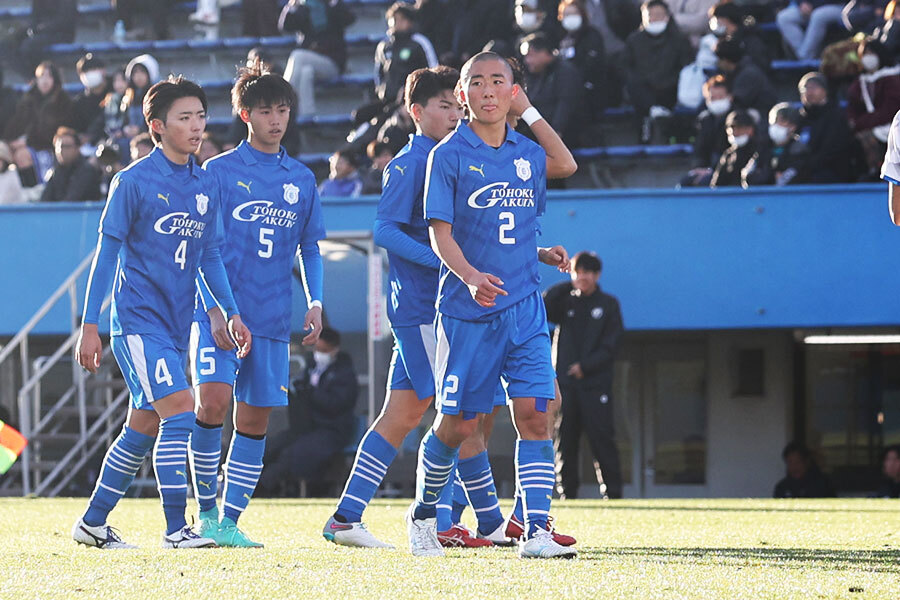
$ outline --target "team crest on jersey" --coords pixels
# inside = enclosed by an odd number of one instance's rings
[[[286,202],[291,205],[296,204],[299,200],[299,188],[291,183],[283,184],[284,193],[283,197]]]
[[[528,181],[532,177],[531,165],[528,159],[520,158],[513,161],[516,168],[516,173],[519,178],[524,181]]]
[[[200,194],[194,195],[197,203],[197,210],[200,215],[205,215],[208,209],[209,198],[205,194]]]

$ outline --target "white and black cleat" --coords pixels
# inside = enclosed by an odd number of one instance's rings
[[[75,541],[80,544],[101,549],[134,549],[138,546],[126,543],[120,537],[115,529],[108,525],[90,526],[84,523],[83,519],[79,519],[73,527],[72,536]]]
[[[163,548],[172,549],[210,548],[217,547],[217,543],[213,539],[200,536],[194,532],[191,526],[186,526],[181,529],[169,535],[164,535],[162,544]]]

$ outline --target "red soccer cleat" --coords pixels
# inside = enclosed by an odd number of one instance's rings
[[[509,538],[516,540],[521,539],[524,533],[524,524],[515,517],[515,515],[510,515],[505,531],[505,535]],[[553,536],[553,540],[560,545],[568,547],[576,544],[576,539],[569,535],[559,533],[554,530],[552,526],[553,517],[548,517],[548,528]]]
[[[437,534],[441,546],[451,548],[470,548],[489,547],[495,545],[489,540],[475,537],[468,529],[458,524],[453,526],[448,530]]]

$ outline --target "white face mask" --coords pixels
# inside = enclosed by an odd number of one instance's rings
[[[877,70],[880,65],[880,61],[878,56],[874,54],[864,54],[861,58],[861,64],[864,70],[869,72],[873,72]]]
[[[577,14],[572,14],[564,16],[561,22],[562,26],[566,31],[570,32],[574,32],[579,30],[582,26],[582,19],[581,15]]]
[[[81,78],[82,84],[87,88],[95,88],[103,83],[104,75],[102,70],[93,70],[82,73]]]
[[[644,24],[644,30],[651,35],[656,36],[662,34],[665,30],[668,24],[668,19],[664,19],[666,20],[650,22]]]
[[[789,138],[790,134],[790,130],[786,127],[779,124],[771,124],[768,131],[770,139],[777,145],[783,145]]]
[[[726,97],[716,100],[708,100],[706,103],[707,109],[713,114],[718,116],[727,113],[731,108],[731,99]]]
[[[737,136],[730,134],[728,136],[728,140],[731,145],[740,148],[744,147],[750,140],[750,136],[746,134]]]
[[[522,12],[517,14],[516,21],[519,27],[524,31],[535,31],[539,26],[537,14],[533,12]]]
[[[317,350],[313,352],[313,356],[317,369],[321,370],[326,368],[332,363],[334,359],[334,355],[330,353],[321,352]]]
[[[709,27],[712,33],[718,37],[725,35],[726,29],[724,25],[720,25],[716,17],[712,17],[709,22]]]

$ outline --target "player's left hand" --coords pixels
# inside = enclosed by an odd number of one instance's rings
[[[539,261],[545,264],[556,267],[561,272],[566,273],[569,271],[570,263],[569,255],[564,247],[560,245],[547,248],[540,248],[538,252]]]
[[[574,363],[568,368],[567,373],[568,375],[580,380],[584,377],[584,375],[580,363]]]
[[[221,310],[218,306],[215,306],[207,312],[210,322],[210,331],[217,346],[221,349],[227,351],[233,350],[236,346],[229,331],[229,327]]]
[[[313,306],[307,311],[304,322],[304,330],[311,330],[311,332],[304,337],[301,344],[309,346],[313,345],[318,341],[322,328],[322,308],[318,306]]]
[[[236,343],[238,348],[237,355],[238,358],[245,358],[249,353],[251,348],[252,340],[251,332],[243,323],[240,315],[233,315],[228,323],[230,334]]]

